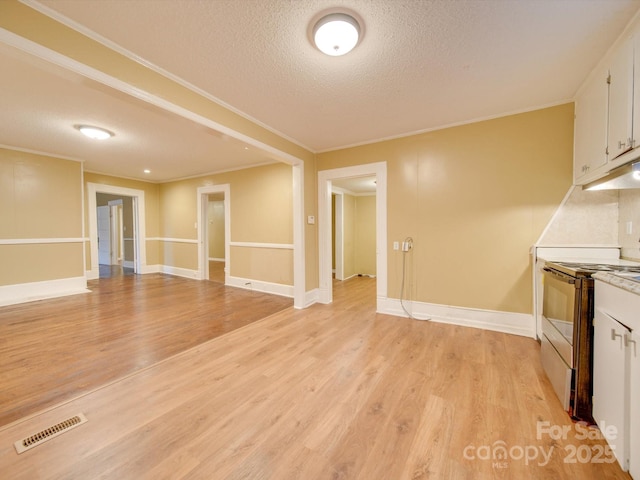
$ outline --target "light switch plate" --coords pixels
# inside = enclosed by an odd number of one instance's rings
[[[315,224],[315,216],[308,216],[308,217],[307,221],[309,225]]]

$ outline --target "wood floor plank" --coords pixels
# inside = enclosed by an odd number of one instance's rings
[[[158,274],[140,276],[122,276],[90,281],[91,293],[0,308],[0,426],[125,376],[199,344],[291,306],[291,299],[231,288],[212,282],[201,282]]]
[[[579,440],[576,426],[562,410],[539,364],[539,345],[534,340],[499,333],[375,314],[375,279],[357,278],[336,284],[333,303],[297,310],[290,307],[145,367],[61,405],[0,428],[0,473],[10,479],[271,479],[513,479],[630,479],[615,463],[566,463],[570,445],[588,449],[604,445],[602,439]],[[19,456],[14,452],[12,442],[80,411],[90,421]],[[97,312],[87,314],[87,322],[107,323],[120,314],[103,305]],[[552,449],[547,463],[517,456],[528,447]],[[554,439],[538,432],[540,422],[570,429],[566,438]],[[493,458],[492,451],[499,444],[511,449],[505,459]],[[147,306],[154,316],[158,311],[151,300],[139,304],[139,316]]]

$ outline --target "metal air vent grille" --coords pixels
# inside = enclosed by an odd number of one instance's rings
[[[18,454],[19,454],[63,433],[88,421],[84,415],[81,413],[74,416],[23,439],[18,441],[14,442],[14,446]]]

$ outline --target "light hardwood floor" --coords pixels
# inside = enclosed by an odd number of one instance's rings
[[[492,332],[375,314],[375,279],[356,278],[335,285],[333,305],[315,305],[305,310],[286,309],[197,346],[63,404],[0,429],[0,477],[15,479],[347,479],[356,478],[369,480],[430,479],[629,479],[615,464],[603,463],[604,442],[597,439],[580,440],[584,433],[562,410],[540,368],[538,343],[531,339]],[[81,412],[87,416],[88,422],[19,456],[11,443]],[[486,458],[500,447],[506,447],[506,458]],[[554,435],[564,427],[566,435]]]
[[[215,282],[223,284],[225,283],[225,262],[221,261],[209,261],[209,280]]]
[[[84,393],[216,337],[293,305],[291,299],[231,288],[212,282],[202,282],[159,274],[141,275],[119,275],[88,282],[91,293],[0,308],[0,426]]]

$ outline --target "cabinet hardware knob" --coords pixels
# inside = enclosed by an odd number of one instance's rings
[[[615,341],[617,337],[623,338],[622,337],[624,336],[621,334],[617,334],[615,329],[613,327],[611,330],[611,340],[613,340]]]
[[[621,149],[626,148],[626,142],[618,141],[618,149]]]

